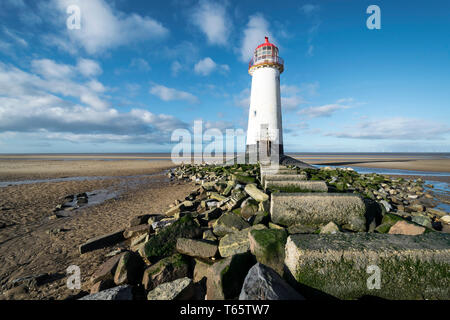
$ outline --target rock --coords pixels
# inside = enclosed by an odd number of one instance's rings
[[[424,227],[429,228],[431,229],[432,227],[431,219],[425,216],[414,216],[411,218],[412,222],[413,222]]]
[[[287,229],[287,230],[289,234],[302,234],[315,233],[317,229],[316,227],[313,227],[305,225],[296,224],[291,226]]]
[[[142,234],[130,239],[130,248],[135,247],[140,244],[146,241],[146,240],[149,235],[147,234]],[[134,251],[133,249],[132,251]]]
[[[255,178],[250,176],[246,176],[235,174],[232,175],[233,180],[234,180],[240,183],[247,184],[252,183],[256,183],[256,179]]]
[[[182,203],[179,204],[174,206],[168,209],[165,214],[167,216],[172,216],[176,214],[176,213],[180,213],[184,208],[184,204]]]
[[[442,217],[446,215],[447,213],[444,211],[442,211],[437,209],[431,208],[427,208],[427,212],[438,217]]]
[[[153,225],[152,224],[161,220],[165,218],[165,215],[159,214],[150,214],[148,219],[147,222],[149,225]]]
[[[444,215],[446,216],[442,216],[440,219],[440,221],[441,221],[447,224],[450,224],[450,215]]]
[[[262,224],[267,225],[267,224],[270,220],[270,216],[268,212],[262,211],[257,211],[250,220],[252,225]]]
[[[145,270],[143,275],[142,282],[145,290],[150,290],[158,286],[163,283],[172,281],[181,278],[188,276],[189,266],[187,260],[183,256],[179,254],[175,254],[175,255],[165,258],[159,261]]]
[[[220,217],[222,213],[222,209],[216,207],[206,211],[200,215],[199,216],[199,217],[208,221],[216,219]]]
[[[217,245],[208,241],[200,240],[195,240],[183,238],[179,238],[177,241],[176,248],[178,252],[192,257],[209,258],[216,256],[218,249]]]
[[[247,184],[244,189],[246,193],[256,201],[261,202],[269,200],[269,196],[261,190],[258,189],[256,185],[257,184]]]
[[[125,239],[127,239],[145,234],[146,235],[150,233],[151,231],[151,226],[147,224],[139,224],[141,225],[134,226],[129,228],[124,231],[123,235]]]
[[[134,227],[143,224],[147,224],[148,222],[149,217],[150,219],[150,214],[143,214],[145,215],[141,215],[133,217],[130,221],[129,227]]]
[[[267,174],[261,176],[261,184],[264,185],[266,180],[267,181],[296,181],[307,180],[307,176],[304,174]]]
[[[298,192],[328,192],[328,187],[324,181],[271,181],[265,180],[264,190],[271,190],[276,191],[293,193]]]
[[[412,235],[419,235],[424,233],[426,228],[412,224],[405,221],[398,221],[390,228],[388,233],[391,234]]]
[[[258,262],[270,267],[275,270],[278,274],[283,275],[284,261],[285,254],[284,249],[287,238],[287,234],[285,230],[271,229],[264,229],[260,230],[254,229],[249,232],[249,245],[251,253],[255,256]]]
[[[347,228],[353,231],[366,231],[366,206],[361,197],[355,194],[331,193],[279,193],[271,195],[271,220],[275,223],[282,225],[289,226],[296,224],[301,224],[313,226],[319,226],[332,221],[340,225],[347,225]]]
[[[217,241],[217,237],[216,237],[211,229],[210,229],[203,231],[203,237],[202,235],[203,240],[216,241]]]
[[[245,192],[241,191],[235,191],[237,192],[233,192],[229,199],[224,205],[224,206],[226,210],[230,211],[238,207],[239,207],[242,202],[247,196],[247,195]],[[238,186],[237,184],[236,187]]]
[[[94,294],[104,290],[112,288],[116,286],[113,280],[111,279],[107,279],[109,280],[101,280],[93,284],[90,289],[90,294]]]
[[[78,300],[132,300],[133,298],[132,287],[128,285],[121,285],[123,286],[118,286],[113,288],[101,291],[97,293],[88,295],[81,298]]]
[[[329,223],[321,228],[320,233],[321,234],[334,234],[338,232],[340,232],[339,227],[333,222],[329,222]]]
[[[250,224],[237,214],[231,212],[227,212],[220,217],[214,224],[213,229],[214,234],[218,236],[224,236],[224,235],[250,227]]]
[[[246,252],[250,249],[250,245],[248,235],[251,230],[260,229],[266,228],[262,225],[256,225],[251,227],[225,235],[219,242],[219,252],[222,257],[228,257],[240,253]]]
[[[380,201],[380,202],[384,207],[386,211],[386,212],[390,212],[392,209],[392,208],[391,204],[384,200]]]
[[[142,272],[144,264],[140,256],[133,252],[125,252],[121,257],[117,265],[116,271],[114,277],[114,282],[116,285],[129,284],[137,284],[141,280],[142,276]]]
[[[287,282],[280,277],[280,275],[270,268],[260,263],[256,263],[249,271],[245,279],[241,292],[239,296],[239,300],[304,300],[304,298],[291,287],[287,283]]]
[[[243,203],[242,201],[241,207],[240,214],[243,218],[247,220],[251,217],[258,212],[258,202],[249,197]]]
[[[424,210],[424,206],[420,204],[412,204],[405,208],[406,213],[407,212],[423,212]]]
[[[450,235],[432,232],[414,237],[402,235],[395,235],[371,233],[340,233],[332,235],[292,235],[287,239],[285,263],[293,278],[301,285],[312,290],[302,292],[306,299],[314,297],[314,292],[321,292],[335,297],[339,299],[357,299],[367,296],[398,300],[448,299],[449,295],[448,269],[450,258]],[[369,289],[367,283],[377,266],[380,270],[381,290]]]
[[[163,229],[157,234],[153,236],[145,243],[143,253],[145,258],[150,261],[169,256],[175,253],[176,242],[178,238],[196,238],[201,237],[202,233],[201,229],[194,221],[190,215],[186,215],[171,225]]]
[[[276,229],[285,230],[285,228],[281,226],[271,222],[269,222],[268,225],[269,228],[272,229]]]
[[[183,278],[179,279],[170,282],[164,283],[149,292],[147,296],[147,300],[191,300],[195,293],[195,289],[192,280],[186,277]]]
[[[195,263],[193,275],[193,279],[194,283],[203,282],[201,281],[206,281],[207,275],[208,277],[208,273],[210,266],[214,263],[211,261],[203,260],[199,259],[195,259]]]
[[[254,257],[248,252],[246,253],[238,254],[219,261],[215,263],[208,269],[207,284],[207,300],[214,300],[235,299],[239,296],[245,277],[249,270],[255,263]]]
[[[125,253],[121,253],[112,257],[102,264],[92,276],[91,279],[91,283],[95,283],[104,280],[113,280],[118,263],[121,258]]]
[[[83,244],[79,246],[79,250],[80,254],[99,249],[114,245],[121,242],[125,240],[123,236],[124,229],[120,231],[100,236],[90,239],[86,242]]]
[[[152,229],[156,231],[159,229],[164,228],[172,224],[178,220],[177,218],[165,218],[151,224]]]

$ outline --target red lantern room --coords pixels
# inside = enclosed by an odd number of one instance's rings
[[[253,57],[249,64],[249,74],[252,75],[253,71],[257,68],[269,66],[278,68],[281,74],[284,70],[284,62],[282,58],[278,56],[278,48],[274,44],[270,43],[267,35],[265,38],[265,42],[261,44],[255,49]]]

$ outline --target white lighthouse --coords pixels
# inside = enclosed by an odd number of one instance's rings
[[[270,43],[268,37],[265,37],[265,42],[261,44],[255,49],[253,57],[249,64],[249,73],[252,77],[251,91],[248,124],[246,147],[248,153],[254,153],[259,154],[267,152],[268,157],[274,151],[279,152],[279,155],[283,155],[282,121],[281,108],[280,85],[280,75],[284,69],[284,60],[278,56],[278,49],[274,44]]]

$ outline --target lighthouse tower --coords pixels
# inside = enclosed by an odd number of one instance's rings
[[[280,83],[280,75],[284,69],[284,61],[278,54],[278,49],[274,44],[270,43],[268,37],[265,37],[265,42],[261,44],[255,49],[253,57],[249,64],[249,73],[252,77],[251,92],[246,147],[248,153],[255,153],[259,155],[265,152],[268,157],[272,152],[276,151],[279,155],[283,155],[282,119],[281,110]]]

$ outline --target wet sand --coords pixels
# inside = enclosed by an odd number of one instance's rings
[[[106,260],[105,254],[113,249],[107,248],[80,255],[77,247],[90,238],[126,228],[131,218],[137,215],[164,212],[170,204],[177,199],[183,199],[194,187],[192,183],[170,182],[161,170],[174,166],[171,162],[147,162],[144,166],[141,161],[114,163],[104,163],[97,161],[68,162],[62,161],[48,165],[40,161],[32,164],[16,163],[0,163],[0,180],[23,177],[27,179],[48,177],[102,175],[117,176],[117,178],[102,180],[51,182],[12,186],[0,188],[0,223],[5,223],[7,227],[0,229],[0,293],[9,289],[11,281],[18,278],[45,273],[60,276],[58,280],[48,283],[28,292],[19,291],[7,296],[0,294],[0,299],[61,299],[77,293],[66,288],[66,268],[71,265],[80,266],[82,279],[82,289],[88,289],[90,276],[100,264]],[[49,216],[53,215],[53,209],[64,201],[64,196],[108,188],[121,193],[117,199],[110,199],[98,205],[80,209],[71,213],[70,217],[48,220]],[[54,235],[47,233],[53,229],[66,229]],[[131,173],[134,177],[120,177]],[[151,176],[135,176],[156,174]],[[6,171],[11,169],[13,173]]]

